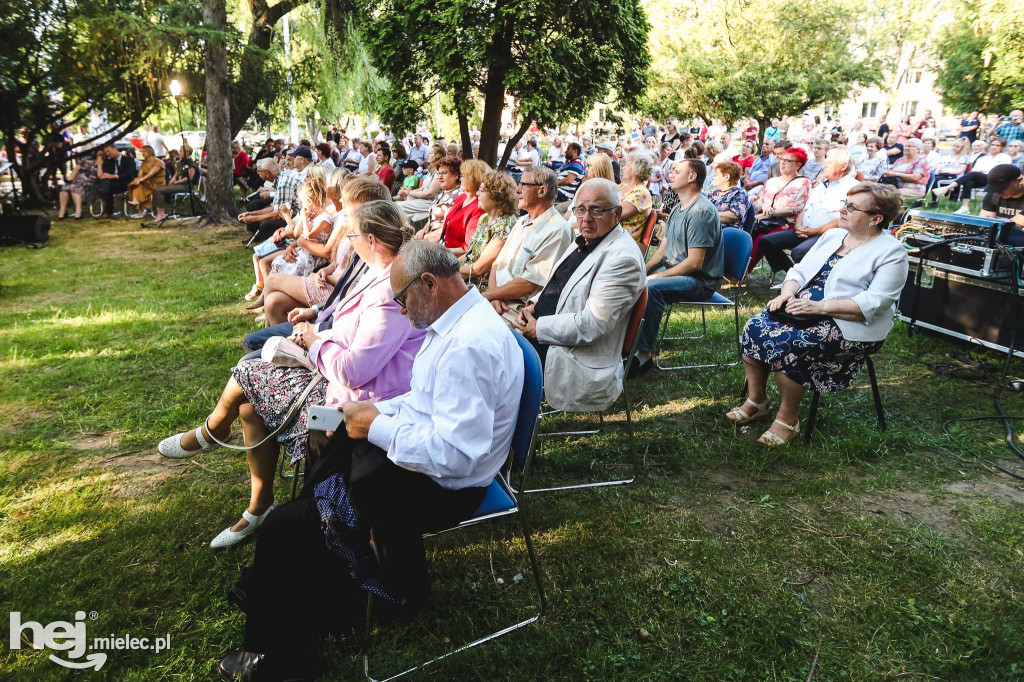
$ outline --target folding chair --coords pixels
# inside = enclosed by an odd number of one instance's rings
[[[739,342],[739,333],[738,302],[729,299],[716,292],[707,301],[691,302],[683,302],[667,305],[664,311],[662,325],[653,355],[657,368],[663,370],[676,370],[735,366],[741,363],[742,351]],[[661,363],[660,353],[664,340],[675,340],[701,338],[707,333],[706,322],[706,311],[707,307],[732,307],[734,311],[735,337],[738,358],[736,362],[724,364],[715,364],[666,366]],[[754,242],[749,233],[737,228],[724,228],[722,234],[724,253],[724,275],[741,285],[745,276]],[[669,337],[665,336],[672,310],[674,305],[699,306],[701,310],[703,333],[699,336],[691,336]]]
[[[645,223],[641,238],[638,244],[642,253],[645,263],[649,253],[654,230],[657,222],[657,211],[651,210]]]
[[[475,640],[430,660],[379,681],[386,682],[393,680],[536,622],[547,610],[541,575],[532,542],[530,528],[524,511],[502,473],[499,473],[489,486],[484,500],[471,517],[452,528],[423,535],[425,538],[475,525],[487,521],[517,514],[521,522],[523,535],[540,600],[539,612],[527,619]],[[515,469],[519,475],[519,487],[521,490],[533,456],[538,418],[543,388],[543,375],[539,357],[535,349],[518,332],[513,332],[524,356],[524,383],[520,401],[517,422],[512,440],[508,473]],[[369,680],[379,682],[370,674],[369,663],[371,626],[374,606],[374,596],[370,595],[367,602],[364,662],[364,673]]]
[[[648,298],[648,291],[645,286],[632,309],[623,344],[622,357],[625,364],[625,372],[624,376],[628,376],[632,364],[635,360],[636,348],[639,336],[639,330],[642,326]],[[627,479],[623,479],[601,482],[525,490],[525,494],[624,485],[632,483],[636,475]],[[625,405],[627,426],[630,444],[629,453],[635,470],[637,462],[634,431],[632,422],[630,401],[628,395],[628,381],[623,381],[623,394]],[[544,433],[538,434],[538,439],[543,439],[561,436],[588,435],[600,433],[604,425],[603,418],[604,412],[599,412],[600,423],[598,429],[588,430]],[[559,410],[541,414],[540,418],[564,412]]]
[[[127,205],[128,192],[120,192],[113,195],[115,209],[112,215],[128,215]],[[88,204],[89,211],[93,218],[99,217],[103,212],[103,196],[97,196],[93,201]]]
[[[871,385],[878,423],[879,430],[886,430],[887,426],[884,411],[876,378],[874,366],[870,356],[865,357],[865,365],[868,371],[870,381]],[[805,444],[810,444],[815,422],[821,394],[816,389],[813,394],[811,408],[807,424],[807,428],[805,434]]]

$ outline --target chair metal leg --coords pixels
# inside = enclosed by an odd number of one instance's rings
[[[742,361],[742,350],[740,346],[737,333],[738,360],[730,363],[716,363],[693,365],[669,366],[661,364],[661,348],[663,340],[689,340],[705,338],[707,334],[706,323],[706,308],[701,306],[703,332],[701,335],[690,336],[668,337],[664,336],[664,327],[658,343],[655,344],[655,350],[651,355],[657,369],[667,371],[712,368],[725,368],[739,366]],[[738,330],[738,303],[733,305],[736,329]],[[668,314],[668,308],[666,308],[665,325],[667,328]]]
[[[865,363],[868,370],[878,422],[878,426],[880,430],[886,430],[887,426],[883,407],[877,382],[874,366],[870,356],[868,356]]]
[[[540,609],[536,614],[527,619],[475,640],[446,653],[391,676],[379,680],[371,675],[369,670],[370,638],[374,599],[371,594],[367,601],[364,640],[364,675],[372,682],[389,682],[448,658],[462,652],[498,638],[538,621],[548,609],[539,565],[532,541],[530,526],[521,505],[518,513],[526,546],[540,601]]]
[[[810,444],[821,394],[816,390],[813,395],[812,402],[805,435],[805,444]]]
[[[598,429],[588,430],[538,433],[537,436],[540,441],[547,438],[562,436],[587,435],[594,435],[602,432],[604,424],[603,419],[604,412],[599,412],[599,425]],[[541,413],[541,417],[566,412],[563,410],[556,410],[545,413]]]

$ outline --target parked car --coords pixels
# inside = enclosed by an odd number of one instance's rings
[[[942,127],[939,131],[939,141],[945,141],[955,139],[960,136],[958,132],[950,128]]]

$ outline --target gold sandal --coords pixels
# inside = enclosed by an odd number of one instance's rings
[[[738,418],[729,421],[735,426],[740,426],[767,418],[770,414],[771,408],[770,399],[767,398],[762,404],[758,404],[748,399],[743,405],[733,408],[725,415],[728,420],[729,415],[736,414]],[[752,415],[747,413],[743,408],[748,401],[754,404],[756,410]]]
[[[784,440],[776,434],[767,429],[757,441],[763,445],[770,446],[785,445],[793,439],[800,431],[800,426],[799,421],[794,425],[788,424],[776,418],[773,423],[776,423],[792,432],[793,436],[788,440]]]

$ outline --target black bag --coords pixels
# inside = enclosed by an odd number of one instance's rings
[[[796,329],[806,329],[817,323],[830,318],[828,315],[797,315],[789,313],[781,308],[777,310],[768,310],[767,313],[769,318],[775,321],[792,327]]]

